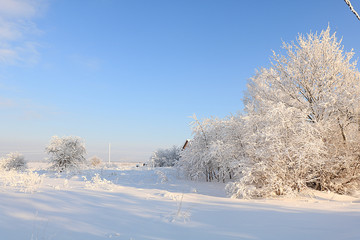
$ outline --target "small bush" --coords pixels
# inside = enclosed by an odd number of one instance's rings
[[[94,156],[90,158],[89,161],[89,162],[92,167],[94,167],[98,166],[102,164],[102,160],[98,157],[96,156]]]
[[[0,159],[0,167],[5,170],[7,171],[14,170],[20,170],[22,171],[26,169],[27,167],[27,165],[23,155],[17,152],[12,152],[8,154],[4,157]]]

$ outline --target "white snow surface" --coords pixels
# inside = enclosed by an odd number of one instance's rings
[[[309,192],[295,198],[286,198],[251,200],[231,199],[225,195],[224,184],[188,181],[179,177],[173,168],[157,168],[137,167],[133,164],[115,164],[95,169],[84,170],[75,174],[66,173],[58,174],[47,170],[43,163],[30,163],[31,173],[0,172],[0,239],[9,240],[49,240],[72,240],[115,239],[128,240],[155,239],[159,240],[172,239],[203,239],[207,240],[232,239],[264,239],[289,240],[322,239],[331,240],[360,239],[360,200],[356,197],[342,196],[329,193]]]

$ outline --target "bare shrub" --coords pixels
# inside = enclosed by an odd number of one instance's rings
[[[96,167],[102,164],[102,160],[98,157],[96,156],[94,156],[90,158],[89,161],[89,162],[92,167]]]

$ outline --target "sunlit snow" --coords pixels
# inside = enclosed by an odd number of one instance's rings
[[[310,192],[294,199],[285,198],[261,200],[244,200],[228,198],[224,193],[224,184],[187,181],[180,178],[173,168],[159,168],[137,167],[133,164],[115,164],[84,170],[78,173],[58,173],[47,171],[44,163],[30,163],[31,173],[2,172],[0,179],[1,190],[0,195],[0,238],[9,240],[14,239],[84,239],[88,240],[99,239],[237,239],[360,239],[360,202],[357,198],[332,194]]]

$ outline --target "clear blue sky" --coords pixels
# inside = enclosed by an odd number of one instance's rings
[[[320,31],[329,25],[339,38],[343,37],[343,44],[347,50],[354,49],[357,59],[360,55],[360,23],[342,0],[257,1],[221,0],[87,0],[80,1],[59,0],[0,0],[0,155],[13,151],[21,151],[28,160],[44,159],[43,151],[52,136],[79,136],[85,139],[89,156],[97,155],[107,160],[107,143],[112,142],[112,159],[124,161],[146,161],[153,150],[183,144],[186,138],[191,138],[190,117],[194,113],[201,119],[213,116],[223,117],[242,110],[242,99],[246,86],[247,79],[253,76],[257,68],[269,66],[271,50],[279,51],[283,41],[295,41],[298,34]],[[360,13],[360,0],[352,0],[353,5]]]

